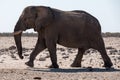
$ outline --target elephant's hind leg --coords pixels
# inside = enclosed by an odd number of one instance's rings
[[[97,49],[100,53],[103,59],[104,63],[104,67],[108,67],[109,68],[113,65],[108,55],[107,54],[106,49],[105,51],[105,46],[102,38],[99,38],[98,42],[97,40],[98,44],[97,42],[97,47],[94,49]]]
[[[78,50],[78,54],[77,54],[75,59],[73,63],[72,62],[71,67],[81,67],[81,63],[83,55],[85,51],[85,49],[83,48],[79,48]]]
[[[36,57],[40,52],[46,48],[44,40],[41,40],[39,38],[36,44],[35,48],[31,54],[30,55],[30,60],[24,64],[28,65],[26,66],[34,67],[34,61]]]

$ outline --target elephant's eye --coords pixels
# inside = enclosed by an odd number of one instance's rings
[[[30,29],[30,27],[26,26],[26,29]]]
[[[28,19],[26,18],[23,20],[26,21]]]

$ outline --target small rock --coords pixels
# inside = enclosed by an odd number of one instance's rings
[[[115,49],[113,49],[109,51],[111,55],[115,55],[118,51]]]
[[[68,48],[68,53],[73,53],[73,50],[70,48]]]
[[[41,57],[40,56],[39,61],[45,61],[47,59],[45,57]]]
[[[120,66],[117,67],[120,68]]]
[[[62,64],[62,62],[58,62],[61,64]]]
[[[89,49],[85,51],[85,55],[92,53],[97,53],[97,50],[93,49]]]
[[[5,48],[6,49],[1,49],[0,52],[5,52],[9,50]]]
[[[12,69],[10,73],[14,73],[14,71]]]
[[[46,54],[45,58],[49,58],[50,56],[49,52],[48,54]]]
[[[68,55],[65,55],[61,58],[67,59],[65,58],[69,58],[69,56]]]
[[[16,56],[12,54],[11,56],[12,58],[16,58]]]
[[[106,47],[106,49],[115,49],[111,46],[107,46],[109,47]]]
[[[68,50],[68,53],[73,53],[73,51]]]
[[[29,54],[27,53],[25,53],[24,56],[29,56]]]
[[[46,58],[49,58],[50,56],[49,52],[44,52],[42,56]]]
[[[66,55],[66,53],[62,53],[62,55]]]
[[[17,48],[15,46],[11,46],[10,48],[9,46],[9,50],[13,50]]]
[[[34,77],[33,79],[37,80],[41,80],[43,78],[39,77]]]
[[[56,48],[58,49],[56,50],[65,51],[65,49],[63,48]]]
[[[30,49],[26,48],[22,48],[23,52],[24,53],[28,51]]]

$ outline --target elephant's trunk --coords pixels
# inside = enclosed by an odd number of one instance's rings
[[[20,27],[21,27],[21,22],[18,21],[15,27],[14,31],[13,35],[14,33],[14,38],[18,52],[19,57],[22,59],[23,59],[22,52],[22,46],[21,39],[22,31]]]
[[[23,59],[22,52],[22,47],[21,38],[21,34],[23,33],[21,33],[17,35],[14,35],[15,42],[17,47],[19,57],[22,59]]]

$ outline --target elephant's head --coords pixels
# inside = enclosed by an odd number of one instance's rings
[[[23,59],[22,52],[22,47],[21,38],[22,32],[28,29],[32,28],[36,31],[39,32],[41,28],[46,26],[50,24],[51,22],[52,20],[53,22],[53,13],[51,8],[42,6],[36,7],[38,6],[28,6],[30,7],[26,7],[24,10],[17,23],[15,26],[14,31],[14,37],[18,52],[19,57],[22,59]]]

